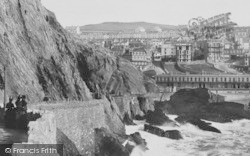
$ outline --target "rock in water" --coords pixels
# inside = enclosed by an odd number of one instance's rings
[[[150,123],[148,124],[157,125],[161,125],[165,123],[173,123],[173,121],[168,118],[163,112],[162,110],[158,109],[154,111],[148,111],[146,115],[145,116],[146,122]]]
[[[136,133],[130,134],[125,147],[132,155],[133,152],[134,154],[136,150],[138,153],[137,148],[140,147],[140,149],[144,149],[143,152],[148,149],[147,146],[147,141],[146,143],[145,139],[142,138],[139,132],[134,132]]]
[[[165,137],[178,140],[181,139],[182,139],[182,137],[179,131],[177,130],[169,130],[164,132],[164,137]]]
[[[150,133],[154,134],[161,137],[164,137],[177,140],[182,139],[182,137],[179,131],[177,130],[171,130],[165,131],[157,127],[152,126],[147,124],[145,124],[144,127],[144,131],[146,131]]]
[[[170,99],[169,103],[177,114],[184,114],[182,113],[189,114],[194,114],[197,112],[199,112],[200,108],[201,107],[209,103],[209,94],[207,89],[200,88],[198,89],[183,89],[179,90],[174,94],[170,97]]]
[[[193,119],[186,121],[198,127],[203,130],[217,133],[221,133],[221,131],[214,127],[210,126],[210,124],[203,121],[199,119]]]
[[[194,125],[203,130],[208,131],[214,132],[217,133],[221,133],[221,131],[216,128],[212,126],[211,127],[211,123],[206,123],[208,122],[203,121],[200,119],[196,117],[180,116],[175,119],[175,120],[182,123],[190,123]]]
[[[134,132],[136,133],[131,134],[129,137],[131,141],[133,141],[138,145],[142,145],[146,146],[147,145],[147,141],[146,143],[145,139],[142,138],[139,132]]]
[[[214,101],[213,98],[212,94],[206,89],[200,88],[196,89],[183,89],[178,91],[173,95],[171,97],[169,103],[174,110],[174,112],[178,115],[182,115],[189,118],[195,117],[201,119],[203,119],[216,122],[230,122],[233,120],[246,119],[250,119],[250,111],[248,111],[244,110],[244,105],[236,103],[230,102],[209,103],[211,102],[209,101]],[[165,108],[162,105],[161,108]],[[215,131],[217,130],[212,129]]]
[[[116,136],[108,132],[106,129],[102,128],[100,129],[95,129],[96,138],[95,141],[96,143],[95,156],[129,156],[129,152],[121,143]]]

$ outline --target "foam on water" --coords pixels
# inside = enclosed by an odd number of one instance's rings
[[[211,125],[219,129],[222,133],[220,134],[201,130],[195,126],[189,124],[181,125],[180,127],[176,126],[169,125],[159,126],[159,128],[166,130],[171,130],[175,129],[180,131],[183,137],[183,140],[174,140],[154,135],[147,132],[143,131],[145,121],[135,121],[136,126],[126,126],[126,133],[129,134],[136,132],[140,132],[141,136],[147,141],[149,150],[144,152],[143,156],[179,156],[204,156],[217,156],[222,155],[233,156],[237,155],[246,156],[250,156],[250,120],[240,120],[229,123],[219,123],[207,121],[213,124]],[[177,116],[168,116],[172,119]]]

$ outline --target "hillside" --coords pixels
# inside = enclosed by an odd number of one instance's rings
[[[145,28],[146,30],[146,31],[151,29],[155,27],[159,27],[163,30],[175,29],[179,27],[171,25],[156,24],[154,23],[140,22],[127,22],[129,23],[121,22],[103,22],[105,23],[95,24],[88,25],[82,26],[80,27],[81,31],[85,32],[88,31],[108,31],[106,32],[113,31],[117,31],[117,32],[121,31],[130,32],[135,30],[136,28],[141,27]]]
[[[52,100],[91,100],[93,94],[98,92],[104,94],[107,92],[107,83],[110,81],[109,85],[113,86],[110,78],[114,77],[118,74],[123,80],[120,85],[123,92],[138,94],[143,94],[147,92],[144,86],[142,73],[135,69],[130,62],[119,61],[113,56],[106,53],[106,49],[102,49],[91,45],[87,45],[78,40],[73,37],[58,23],[54,14],[43,7],[40,0],[1,0],[0,3],[0,54],[0,83],[3,84],[4,71],[3,73],[4,66],[7,66],[7,95],[16,97],[19,93],[27,95],[28,100],[32,102],[41,101],[44,97],[48,97]],[[130,72],[124,71],[131,68]],[[119,68],[120,65],[124,68]]]

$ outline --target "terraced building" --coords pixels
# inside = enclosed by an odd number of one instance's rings
[[[216,74],[212,75],[204,74],[185,74],[187,75],[181,74],[164,74],[162,75],[157,75],[155,79],[157,83],[163,85],[167,87],[176,87],[177,89],[186,88],[206,88],[214,90],[249,90],[250,86],[250,75],[238,75]]]

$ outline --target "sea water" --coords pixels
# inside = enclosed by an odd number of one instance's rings
[[[221,131],[221,133],[215,133],[201,130],[195,126],[190,124],[186,124],[178,126],[166,125],[157,127],[166,130],[179,130],[184,138],[181,140],[174,140],[163,137],[159,137],[150,133],[143,131],[145,121],[134,121],[138,125],[132,126],[126,126],[126,133],[131,134],[135,132],[140,132],[141,136],[146,140],[149,150],[143,152],[142,156],[250,156],[250,120],[243,119],[245,120],[240,120],[234,121],[230,123],[219,123],[206,121],[212,123],[212,125]],[[168,116],[173,119],[177,116]]]

